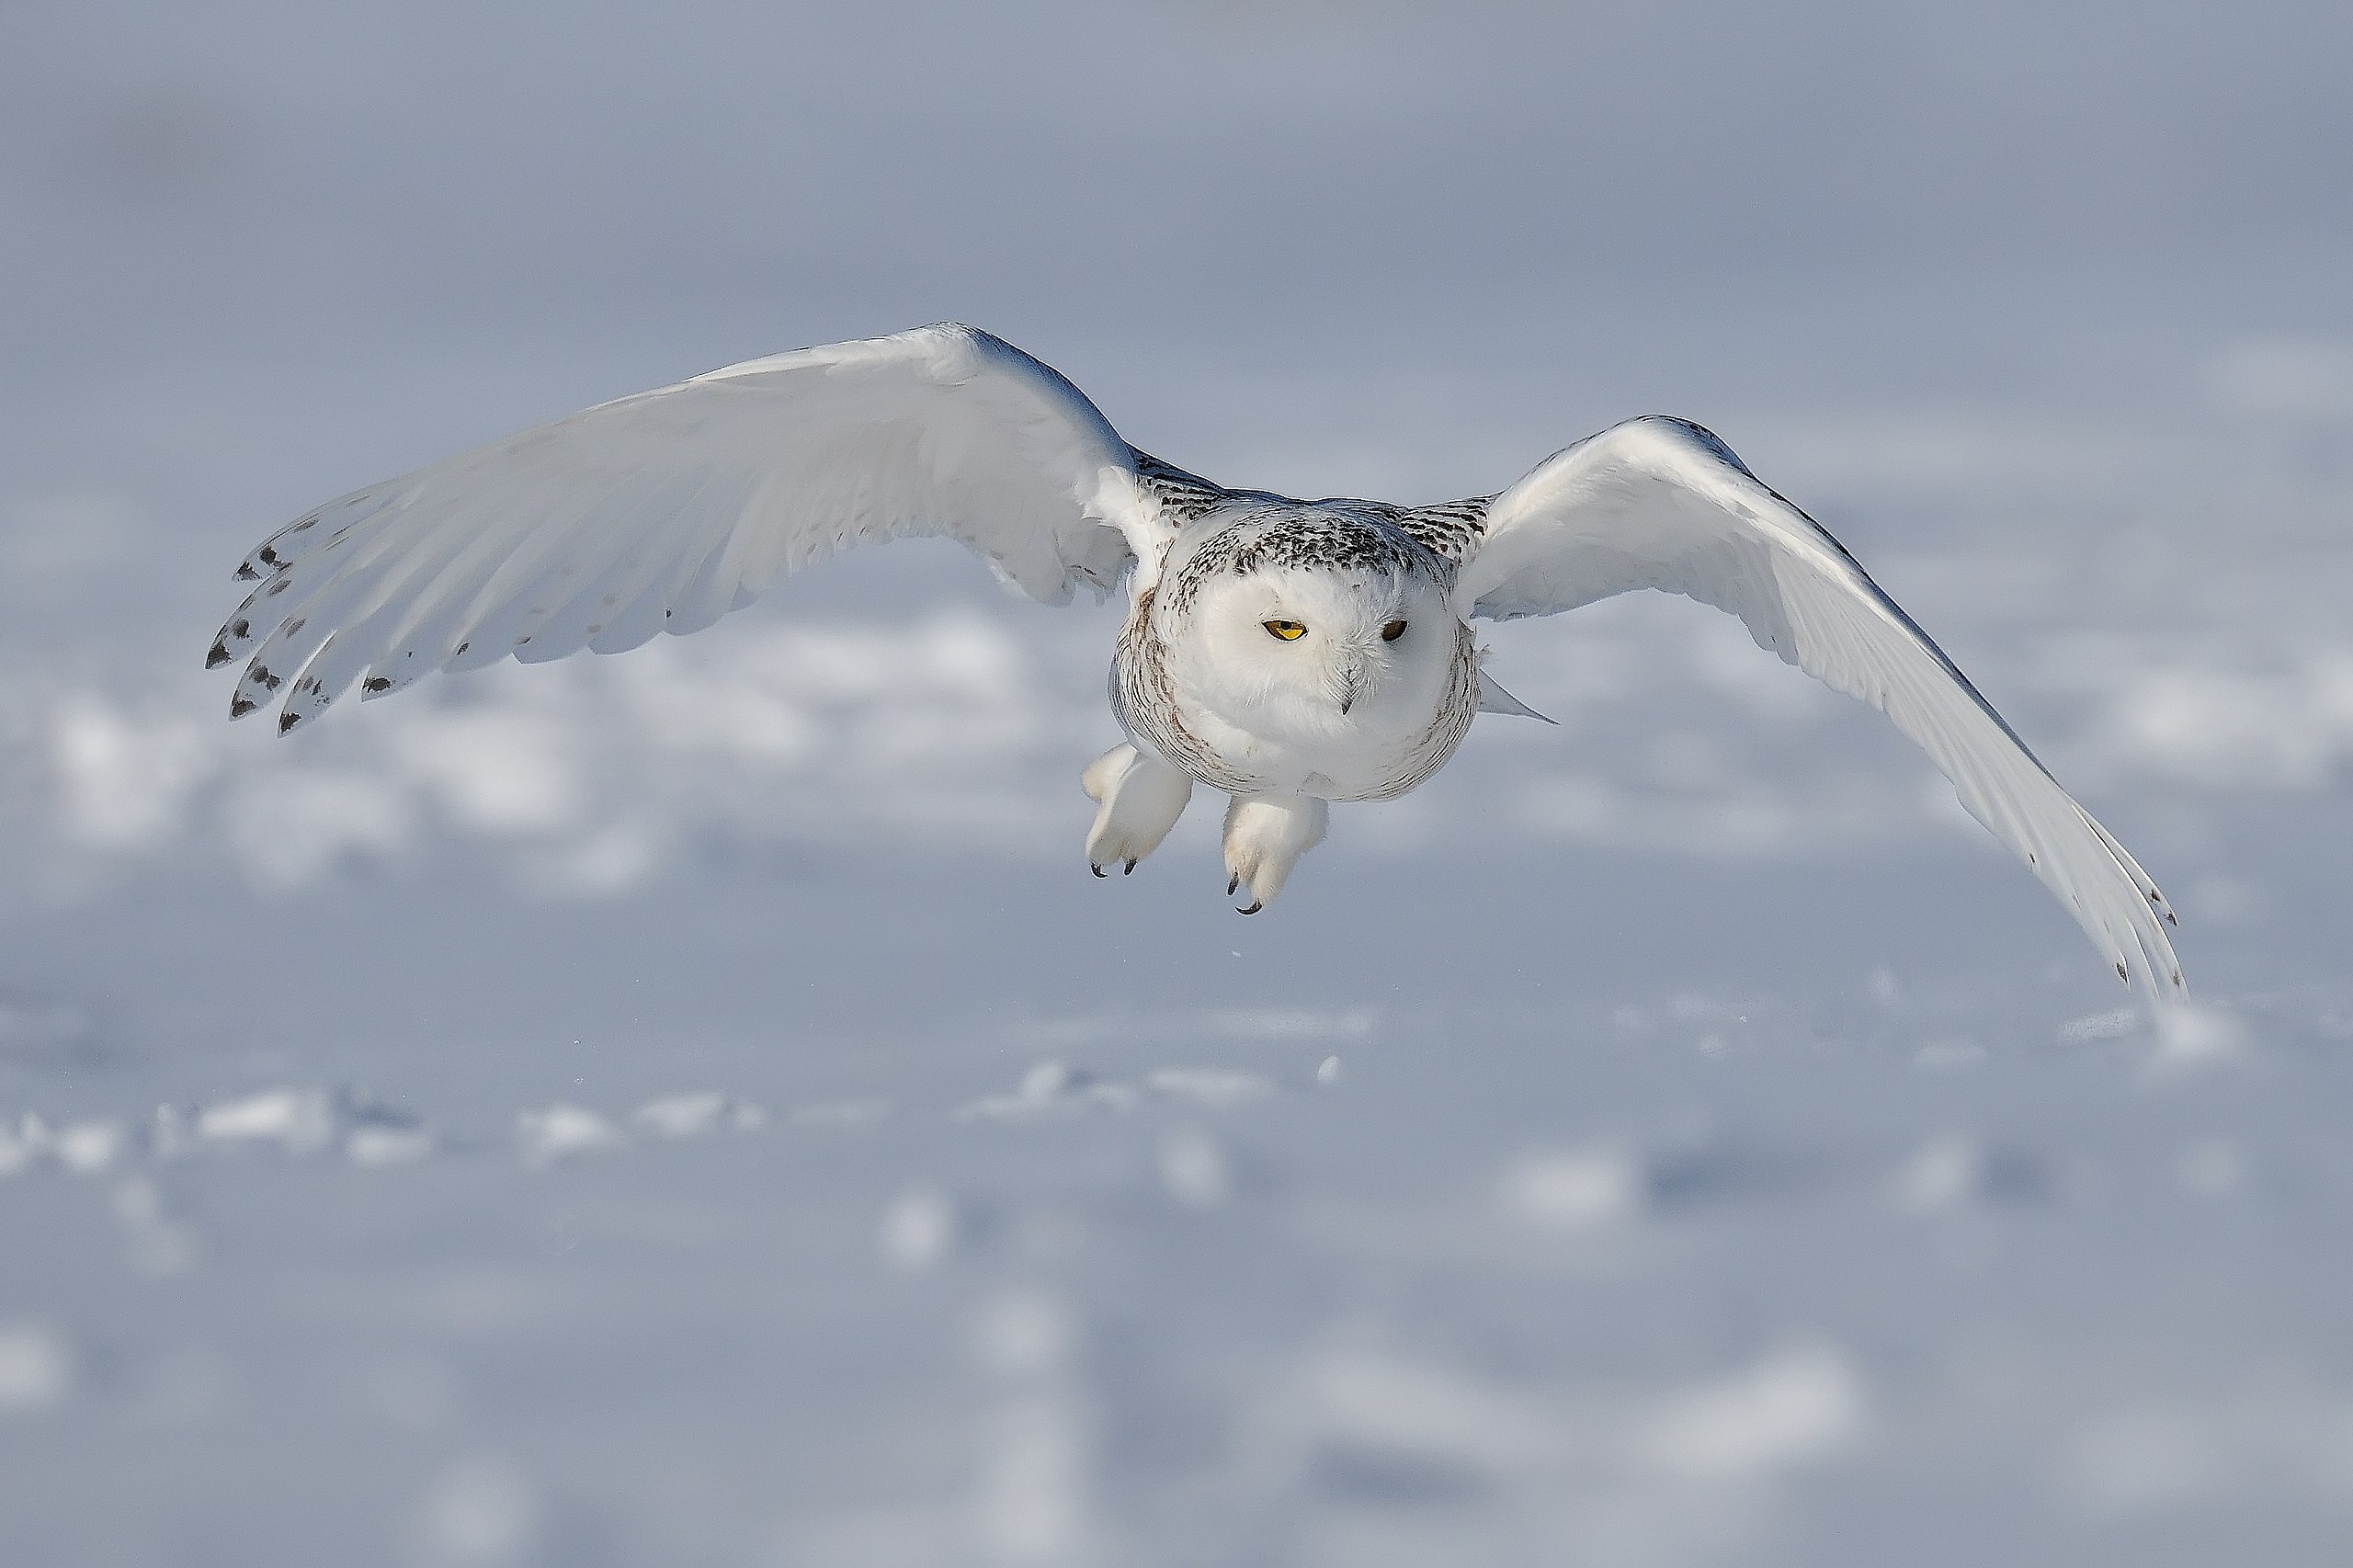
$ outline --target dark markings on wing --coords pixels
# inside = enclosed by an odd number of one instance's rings
[[[1165,512],[1181,526],[1204,515],[1229,496],[1222,487],[1131,447],[1138,477]]]
[[[1431,551],[1460,566],[1472,543],[1483,536],[1491,497],[1474,497],[1404,510],[1396,525]]]

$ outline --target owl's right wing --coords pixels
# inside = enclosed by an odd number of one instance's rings
[[[237,574],[263,581],[221,630],[207,665],[251,654],[231,705],[235,717],[281,698],[280,732],[321,711],[358,677],[367,698],[392,692],[431,671],[631,649],[657,633],[699,631],[793,573],[854,543],[915,536],[953,537],[982,556],[1006,584],[1041,602],[1063,603],[1080,583],[1107,592],[1139,558],[1155,562],[1175,523],[1160,502],[1171,474],[1211,493],[1216,489],[1132,450],[1079,390],[1051,369],[986,332],[946,324],[758,359],[585,410],[337,500],[278,531],[247,557]]]
[[[2120,978],[2138,982],[2154,999],[2183,997],[2184,980],[2165,930],[2175,917],[2155,886],[2123,847],[2070,796],[1947,656],[1824,528],[1758,480],[1715,436],[1685,421],[1652,416],[1619,426],[1560,452],[1492,500],[1461,571],[1457,591],[1473,613],[1497,619],[1559,612],[1631,590],[1651,588],[1687,596],[1739,616],[1758,643],[1825,683],[1881,710],[1954,782],[1961,804],[2031,869],[2108,957]]]

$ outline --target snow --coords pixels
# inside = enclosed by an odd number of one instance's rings
[[[617,1150],[628,1147],[629,1139],[598,1112],[573,1104],[560,1102],[542,1108],[519,1111],[515,1119],[515,1138],[519,1155],[526,1166],[543,1168],[567,1157],[588,1153]]]
[[[1635,1446],[1652,1464],[1669,1471],[1714,1478],[1739,1477],[1824,1460],[1862,1439],[1869,1425],[1864,1394],[1857,1375],[1835,1348],[1800,1346],[1776,1351],[1754,1366],[1670,1396],[1639,1426]]]
[[[0,24],[0,1556],[62,1568],[1168,1565],[2337,1564],[2353,1525],[2352,980],[2347,971],[2353,343],[2340,184],[2346,20],[2278,8],[2160,18],[2120,55],[2109,18],[2064,7],[1853,26],[1828,9],[1384,10],[1340,30],[1312,6],[799,12],[81,10],[30,6]],[[1559,726],[1483,720],[1447,772],[1403,802],[1346,811],[1267,915],[1233,915],[1204,804],[1131,879],[1088,878],[1077,769],[1111,742],[1101,673],[1118,608],[1013,604],[961,552],[914,545],[841,559],[709,632],[628,654],[425,683],[278,742],[198,667],[243,550],[312,503],[554,413],[752,354],[958,314],[1051,358],[1151,450],[1233,482],[1421,500],[1495,489],[1567,440],[1644,408],[1694,415],[1846,540],[2167,889],[2199,1007],[2157,1027],[1881,720],[1809,684],[1712,611],[1645,597],[1492,632],[1497,676]],[[1309,256],[1318,232],[1404,238]]]
[[[630,1116],[632,1123],[651,1135],[671,1138],[699,1137],[727,1127],[738,1131],[755,1131],[766,1126],[767,1115],[761,1107],[735,1100],[716,1091],[695,1091],[661,1096],[638,1107]]]
[[[282,1087],[203,1108],[196,1119],[195,1129],[198,1138],[221,1142],[276,1141],[291,1153],[315,1153],[332,1140],[335,1119],[328,1096],[320,1090]]]
[[[878,1246],[883,1258],[897,1268],[910,1272],[925,1271],[939,1262],[956,1237],[957,1216],[947,1197],[930,1188],[917,1188],[904,1194],[885,1210],[879,1227]]]
[[[63,1403],[72,1390],[73,1371],[71,1352],[54,1330],[39,1323],[0,1323],[0,1416],[26,1416],[46,1412]]]
[[[1532,1223],[1548,1228],[1569,1231],[1616,1224],[1634,1218],[1645,1203],[1646,1176],[1637,1163],[1618,1150],[1605,1149],[1556,1151],[1527,1157],[1509,1172],[1503,1184],[1504,1202]]]
[[[1159,1172],[1168,1195],[1186,1207],[1204,1210],[1219,1208],[1232,1197],[1233,1181],[1225,1153],[1214,1136],[1199,1126],[1183,1125],[1170,1129],[1162,1139],[1159,1153]]]

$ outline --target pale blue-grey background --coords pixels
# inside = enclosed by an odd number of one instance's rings
[[[1469,6],[103,6],[0,4],[0,1556],[55,1564],[2333,1562],[2353,1527],[2345,834],[2353,725],[2353,335],[2343,8]],[[286,741],[222,721],[228,683],[197,667],[252,540],[323,498],[573,407],[760,353],[949,318],[989,326],[1068,372],[1139,445],[1230,483],[1420,501],[1495,489],[1575,436],[1649,409],[1699,417],[1844,538],[2174,894],[2201,1022],[2167,1043],[1904,743],[1692,605],[1630,601],[1495,633],[1497,673],[1561,728],[1486,720],[1446,776],[1399,805],[1344,811],[1277,911],[1230,915],[1206,812],[1129,882],[1086,878],[1075,770],[1113,737],[1098,692],[1115,609],[1036,610],[945,546],[843,560],[692,642],[429,686]]]

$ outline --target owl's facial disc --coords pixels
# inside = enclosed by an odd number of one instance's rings
[[[1198,604],[1196,626],[1205,657],[1188,671],[1198,694],[1232,718],[1263,733],[1300,736],[1365,729],[1420,731],[1445,696],[1453,645],[1441,591],[1420,574],[1345,567],[1295,566],[1263,569],[1205,585]]]

